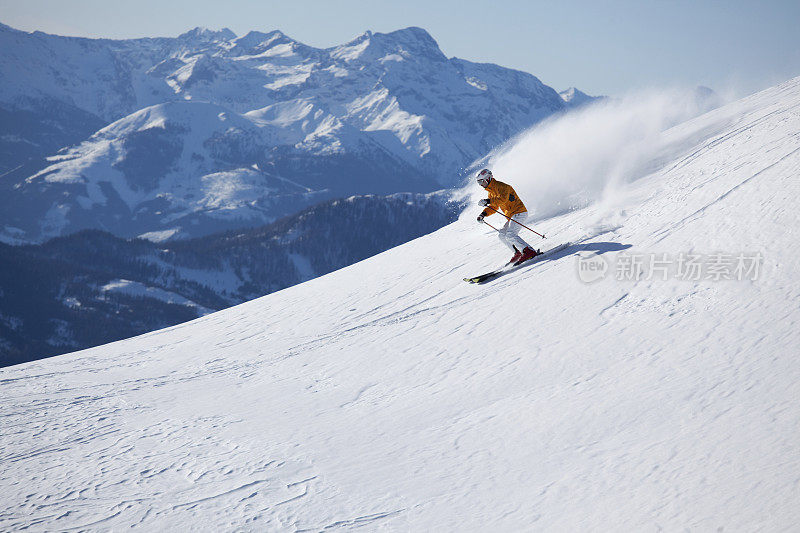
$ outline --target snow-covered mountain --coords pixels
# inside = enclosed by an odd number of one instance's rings
[[[568,108],[575,108],[604,99],[604,96],[591,96],[581,91],[574,87],[571,87],[563,91],[559,92],[559,95],[562,99]]]
[[[268,166],[262,171],[264,146],[274,145],[280,131],[275,128],[259,127],[249,119],[214,104],[189,102],[173,102],[146,108],[117,121],[95,133],[90,139],[54,158],[51,165],[12,187],[2,202],[5,221],[16,229],[14,235],[58,236],[75,230],[99,228],[127,238],[155,231],[167,231],[171,234],[197,232],[206,234],[243,225],[255,226],[295,212],[329,196],[281,177]]]
[[[85,117],[70,131],[70,120],[57,121],[65,143],[85,131],[85,125],[101,119],[111,123],[81,143],[45,160],[35,159],[54,144],[41,141],[44,125],[30,133],[11,130],[3,138],[0,152],[15,156],[0,163],[8,171],[0,181],[0,237],[7,242],[32,242],[86,228],[106,229],[127,237],[143,233],[170,232],[175,236],[198,236],[222,229],[263,224],[323,199],[356,194],[388,194],[396,192],[428,192],[456,184],[464,167],[520,131],[565,107],[559,95],[532,75],[497,66],[446,58],[428,32],[414,27],[385,34],[367,32],[352,41],[329,49],[318,49],[301,44],[278,31],[236,37],[232,32],[197,29],[177,37],[118,41],[60,37],[37,32],[30,34],[0,25],[0,46],[6,51],[0,59],[0,112],[16,114],[53,102]]]
[[[476,227],[472,212],[439,231],[323,277],[180,326],[90,350],[0,370],[1,451],[0,529],[129,529],[320,530],[342,528],[421,530],[788,530],[800,521],[798,454],[800,310],[796,197],[800,194],[800,82],[800,77],[677,126],[664,133],[674,150],[654,172],[631,183],[612,210],[603,202],[535,222],[552,245],[569,240],[574,245],[552,258],[482,286],[464,284],[460,277],[488,270],[502,260],[496,235]],[[735,278],[735,257],[746,254],[758,267]]]

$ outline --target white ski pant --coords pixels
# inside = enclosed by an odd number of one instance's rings
[[[528,216],[527,211],[513,215],[511,218],[512,220],[507,219],[503,227],[499,229],[499,237],[501,241],[509,247],[513,251],[516,247],[516,250],[521,251],[526,247],[530,247],[530,245],[519,236],[520,229],[523,229],[521,225],[515,222],[524,223]]]

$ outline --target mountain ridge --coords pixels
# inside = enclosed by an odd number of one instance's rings
[[[557,93],[531,74],[489,64],[480,64],[444,56],[433,37],[422,28],[411,27],[386,33],[368,31],[346,43],[325,49],[309,47],[276,30],[268,33],[251,32],[240,38],[228,31],[196,28],[177,37],[122,40],[73,38],[0,30],[0,45],[15,52],[0,57],[0,74],[12,82],[0,88],[0,111],[17,112],[23,93],[32,107],[46,97],[112,122],[78,146],[64,147],[59,154],[46,153],[53,142],[29,152],[23,162],[13,158],[25,138],[12,135],[3,138],[0,149],[9,158],[0,163],[9,172],[0,183],[0,238],[7,242],[34,242],[86,228],[110,229],[122,236],[171,231],[177,238],[205,235],[228,224],[252,225],[269,222],[318,201],[356,194],[389,194],[397,192],[427,192],[458,185],[470,164],[500,143],[565,107]],[[170,183],[180,182],[191,189],[201,188],[208,175],[192,154],[205,158],[212,173],[225,172],[235,181],[247,182],[256,168],[316,192],[316,196],[282,200],[283,210],[271,208],[268,188],[254,194],[255,208],[228,205],[222,220],[218,211],[196,203],[184,209]],[[216,130],[213,137],[193,136],[189,132],[165,129],[108,140],[114,150],[99,158],[95,140],[137,119],[142,110],[166,104],[196,110],[199,116],[182,122],[202,130],[202,105],[220,105],[218,114],[231,116],[231,131]],[[103,206],[131,196],[115,173],[121,168],[137,182],[153,184],[154,195],[166,175],[171,174],[155,208],[151,197],[120,212]],[[78,174],[99,195],[68,186]],[[228,152],[210,162],[206,153],[213,144]],[[86,129],[59,137],[74,142]],[[154,169],[153,159],[162,160],[163,166]],[[186,219],[177,214],[197,213]]]

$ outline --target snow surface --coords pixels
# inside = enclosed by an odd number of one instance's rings
[[[589,206],[535,222],[550,239],[536,243],[546,247],[568,240],[578,243],[550,259],[486,285],[467,285],[460,278],[494,268],[507,254],[491,231],[475,225],[473,207],[459,221],[432,234],[326,276],[172,328],[85,351],[0,370],[0,461],[0,529],[101,530],[138,526],[146,530],[284,530],[365,529],[454,531],[487,530],[789,530],[800,521],[800,404],[800,283],[797,199],[800,189],[800,82],[798,78],[667,130],[657,170]],[[611,261],[633,253],[716,253],[760,252],[764,259],[756,281],[604,280],[586,284],[577,275],[577,258],[594,252]]]
[[[116,279],[104,285],[100,288],[104,293],[116,293],[129,295],[131,296],[155,298],[166,303],[181,305],[194,308],[198,313],[203,315],[211,313],[215,311],[200,305],[178,294],[155,287],[147,286],[139,282],[123,279]]]
[[[180,232],[180,228],[171,228],[171,229],[160,231],[147,232],[140,235],[137,237],[139,238],[147,240],[158,243],[168,241],[172,237]]]

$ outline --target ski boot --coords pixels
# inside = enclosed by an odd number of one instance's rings
[[[529,247],[525,247],[522,252],[520,256],[514,264],[518,265],[536,256],[541,254],[541,251],[535,250]]]

